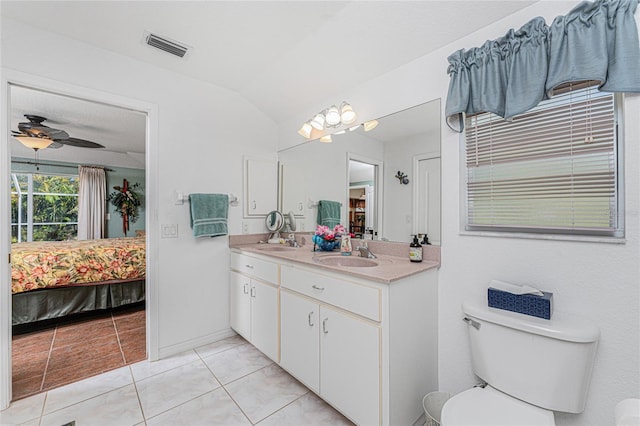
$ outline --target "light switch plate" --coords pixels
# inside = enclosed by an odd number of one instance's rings
[[[162,224],[161,227],[161,238],[177,238],[178,236],[178,225],[176,224]]]

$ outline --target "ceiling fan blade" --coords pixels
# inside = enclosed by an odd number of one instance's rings
[[[65,145],[84,148],[105,148],[104,146],[95,142],[90,141],[71,137],[61,138],[60,139],[54,138],[54,142],[56,142]]]
[[[64,145],[62,143],[54,141],[47,147],[47,149],[51,148],[54,149],[58,149],[63,147]]]

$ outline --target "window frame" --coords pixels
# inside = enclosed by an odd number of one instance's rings
[[[468,177],[466,144],[467,138],[467,131],[459,134],[460,151],[459,164],[461,189],[460,194],[460,235],[511,238],[599,242],[620,244],[626,242],[625,205],[625,170],[624,165],[625,161],[624,148],[625,135],[624,116],[624,94],[613,93],[614,112],[615,144],[614,153],[617,171],[616,190],[617,206],[616,210],[617,218],[617,228],[609,234],[597,232],[574,231],[570,232],[560,229],[542,228],[538,231],[521,227],[504,227],[500,228],[468,224],[469,213],[468,198]]]
[[[18,197],[18,207],[23,203],[21,197],[26,196],[27,210],[27,218],[26,222],[21,222],[19,216],[17,222],[11,221],[10,226],[12,230],[14,226],[17,226],[17,242],[33,242],[33,232],[35,226],[62,225],[76,225],[76,230],[74,238],[77,238],[77,229],[78,221],[72,222],[34,222],[34,214],[33,209],[34,205],[33,196],[49,196],[72,197],[79,198],[79,191],[74,194],[35,192],[34,189],[33,176],[38,175],[79,179],[79,174],[57,173],[35,173],[27,171],[13,171],[10,173],[12,186],[9,191],[11,197],[16,193]],[[22,192],[18,185],[16,192],[13,187],[18,182],[17,175],[23,175],[27,176],[27,192]],[[27,228],[27,236],[25,240],[21,239],[23,226]],[[55,240],[35,240],[38,241],[57,241]],[[20,206],[18,209],[18,216],[21,212]]]

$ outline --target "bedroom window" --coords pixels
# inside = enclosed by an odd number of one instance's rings
[[[481,113],[466,118],[465,158],[466,162],[466,229],[470,231],[487,231],[624,237],[621,193],[621,154],[617,139],[615,98],[613,94],[600,92],[591,81],[571,84],[557,90],[551,99],[543,101],[534,108],[507,121],[491,113]]]
[[[12,173],[11,194],[11,222],[12,242],[39,241],[59,241],[77,238],[77,221],[79,184],[77,176],[63,175],[49,175],[26,173]]]

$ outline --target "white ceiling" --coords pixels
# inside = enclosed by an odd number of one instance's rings
[[[339,93],[405,64],[533,3],[533,1],[361,1],[12,1],[2,0],[1,16],[17,20],[204,81],[236,91],[278,123],[334,93]],[[146,30],[193,47],[186,59],[180,59],[145,45],[141,41]],[[72,127],[77,123],[87,123],[87,117],[60,126],[74,137],[96,140],[104,136],[82,133],[85,129]],[[102,123],[108,129],[123,128],[102,115]],[[45,113],[47,118],[56,119],[55,111]]]

